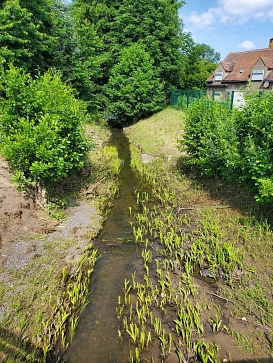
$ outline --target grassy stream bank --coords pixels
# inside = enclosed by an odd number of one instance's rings
[[[270,214],[259,209],[249,194],[219,180],[199,179],[192,170],[186,170],[184,162],[188,156],[180,154],[177,148],[177,140],[183,133],[183,112],[172,109],[167,109],[124,130],[130,141],[132,166],[145,188],[146,192],[136,191],[137,203],[131,212],[135,219],[132,227],[136,243],[142,246],[143,269],[134,272],[130,280],[125,280],[123,289],[117,297],[116,315],[120,322],[119,339],[129,338],[131,343],[130,362],[247,362],[256,361],[271,362],[273,358],[273,281],[272,270],[273,242],[271,224],[264,218]],[[120,169],[120,162],[115,148],[101,146],[110,136],[109,130],[93,125],[86,125],[86,132],[97,142],[97,146],[89,155],[90,163],[81,175],[64,183],[57,192],[58,198],[50,211],[51,215],[61,219],[67,212],[57,205],[67,205],[72,212],[83,203],[88,206],[90,213],[88,225],[79,232],[75,224],[68,235],[30,233],[23,242],[36,250],[23,266],[10,265],[8,269],[1,267],[0,297],[1,301],[0,318],[0,362],[46,362],[54,345],[64,350],[73,337],[81,311],[90,299],[88,288],[98,255],[92,244],[92,239],[98,234],[117,189],[115,179]],[[67,219],[55,222],[53,230],[63,229],[70,215]]]
[[[273,241],[271,227],[249,194],[219,181],[198,179],[192,171],[185,170],[183,161],[187,157],[178,154],[175,149],[176,141],[183,131],[183,112],[168,109],[125,130],[131,142],[132,164],[142,181],[150,187],[150,192],[138,193],[138,202],[135,208],[135,222],[133,228],[136,242],[142,245],[143,271],[136,271],[130,281],[124,281],[123,294],[118,297],[117,312],[121,324],[119,333],[121,340],[125,334],[129,337],[132,343],[130,362],[207,362],[272,361],[273,356],[272,341],[273,313],[272,296],[273,284],[272,273]],[[144,153],[156,158],[150,163],[142,163]]]
[[[91,124],[86,126],[86,132],[97,145],[90,153],[88,162],[81,174],[64,181],[58,186],[51,197],[54,202],[47,206],[40,218],[46,219],[50,229],[40,233],[25,233],[16,241],[11,244],[15,246],[7,258],[8,263],[0,268],[0,300],[1,304],[0,313],[0,362],[16,363],[27,362],[45,362],[49,360],[53,349],[62,350],[66,348],[73,338],[80,314],[90,299],[90,282],[96,262],[99,257],[97,250],[92,247],[92,239],[97,236],[102,227],[103,221],[108,210],[111,206],[111,200],[117,191],[116,178],[120,169],[120,162],[117,151],[113,148],[107,146],[102,148],[103,143],[109,139],[110,132],[107,128]]]

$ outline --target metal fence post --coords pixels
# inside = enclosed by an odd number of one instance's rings
[[[234,97],[234,90],[231,91],[230,104],[230,109],[234,108],[233,107]]]

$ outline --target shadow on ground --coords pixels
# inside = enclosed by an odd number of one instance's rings
[[[273,207],[270,203],[266,204],[257,203],[255,200],[255,195],[254,191],[248,189],[238,185],[234,182],[230,182],[219,178],[200,176],[200,173],[189,166],[186,163],[189,157],[182,156],[178,159],[177,166],[180,172],[187,176],[187,177],[191,182],[193,187],[202,189],[208,193],[212,199],[219,200],[230,207],[246,215],[254,217],[257,221],[261,222],[266,221],[270,224],[272,229],[273,223]]]
[[[42,353],[40,349],[28,342],[23,340],[21,337],[3,328],[0,328],[0,362],[6,361],[6,358],[13,358],[13,361],[21,362],[25,362],[29,361],[29,357],[32,356],[35,361],[42,361]]]

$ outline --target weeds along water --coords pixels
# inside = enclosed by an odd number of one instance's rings
[[[272,284],[268,275],[269,289],[262,291],[260,278],[251,260],[255,253],[259,255],[257,248],[262,245],[268,252],[272,246],[272,234],[267,224],[249,225],[244,217],[245,224],[240,223],[240,217],[227,208],[212,207],[203,205],[194,207],[188,202],[197,198],[190,195],[198,192],[189,187],[189,181],[180,179],[180,191],[175,180],[178,177],[164,158],[159,158],[150,164],[142,164],[139,149],[131,145],[132,166],[144,185],[149,187],[149,192],[136,191],[136,204],[134,210],[130,210],[134,217],[132,228],[135,242],[142,247],[143,272],[133,272],[130,280],[125,279],[121,295],[117,298],[116,313],[120,321],[118,335],[121,341],[127,336],[132,344],[129,358],[129,362],[213,362],[245,359],[272,358],[272,316],[270,292]],[[244,346],[253,346],[251,352],[241,347],[244,340]],[[257,334],[247,334],[254,326]]]
[[[64,267],[58,278],[54,276],[53,266],[40,267],[40,275],[33,277],[30,271],[34,268],[37,272],[37,267],[30,265],[24,271],[20,270],[17,277],[22,290],[27,289],[27,297],[22,293],[18,292],[16,299],[11,299],[10,303],[14,316],[6,316],[6,322],[2,317],[2,322],[0,330],[0,349],[4,358],[3,362],[15,363],[20,362],[32,362],[39,363],[52,361],[56,361],[60,351],[65,350],[71,342],[75,333],[79,317],[89,300],[90,296],[89,286],[91,278],[98,256],[98,252],[91,243],[86,245],[80,259],[75,267],[73,271]],[[36,303],[35,300],[40,288],[45,290],[44,293],[39,295],[39,311],[34,310],[33,317],[24,311],[30,311],[31,305]],[[52,294],[48,289],[47,284],[49,281],[54,285],[59,285]],[[31,329],[32,339],[28,337],[29,331]],[[15,333],[9,328],[13,327]],[[10,321],[13,317],[14,322]]]
[[[15,263],[1,266],[0,299],[0,361],[11,363],[33,362],[38,363],[60,361],[61,354],[70,344],[73,338],[81,315],[90,299],[90,285],[95,266],[99,259],[100,254],[90,241],[97,235],[102,223],[102,214],[108,209],[112,198],[116,191],[116,175],[119,171],[120,165],[116,148],[97,148],[92,151],[92,171],[88,164],[82,174],[64,182],[73,184],[66,192],[59,186],[58,190],[61,201],[72,200],[73,206],[70,210],[69,218],[61,223],[56,231],[44,234],[32,233],[15,242],[20,255],[10,256]],[[77,190],[85,185],[79,204],[74,201],[79,196]]]
[[[106,363],[114,362],[127,363],[129,354],[129,339],[124,338],[121,344],[118,336],[119,322],[116,315],[116,303],[119,292],[123,288],[123,279],[129,280],[131,275],[135,269],[139,270],[141,265],[141,249],[136,245],[134,241],[131,227],[129,221],[133,221],[133,217],[130,213],[136,202],[135,189],[138,188],[138,181],[131,169],[130,160],[129,144],[122,130],[112,130],[112,137],[105,147],[109,148],[114,148],[119,155],[122,165],[118,178],[119,187],[116,197],[112,202],[112,206],[108,211],[107,216],[102,230],[99,236],[94,241],[94,245],[101,254],[92,281],[92,295],[90,303],[85,309],[81,316],[76,334],[73,341],[64,356],[64,361],[73,363],[77,361],[91,363],[101,362]]]

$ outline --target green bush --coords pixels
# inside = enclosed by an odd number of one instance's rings
[[[243,179],[249,181],[254,184],[258,192],[256,199],[260,202],[272,202],[273,200],[272,184],[273,166],[273,116],[272,112],[273,98],[273,92],[266,91],[262,93],[258,92],[246,95],[246,105],[243,109],[235,110],[237,121],[237,133],[241,148],[242,167],[244,172]]]
[[[14,172],[16,182],[23,187],[39,184],[45,186],[54,184],[81,168],[84,164],[88,145],[83,133],[82,123],[85,119],[85,110],[83,104],[73,96],[71,88],[63,83],[58,73],[50,72],[34,80],[25,72],[11,66],[9,70],[1,73],[0,84],[0,90],[2,94],[0,101],[0,116],[1,152]]]
[[[227,105],[217,101],[197,100],[190,106],[187,113],[185,134],[183,138],[179,143],[180,150],[184,150],[194,157],[190,161],[190,163],[200,169],[201,173],[207,175],[224,177],[222,178],[235,180],[246,185],[257,193],[256,200],[260,202],[273,202],[273,116],[272,112],[273,96],[273,92],[255,92],[251,94],[246,94],[245,99],[245,107],[235,108],[231,111]]]
[[[183,138],[179,143],[180,150],[183,150],[194,157],[189,161],[200,169],[202,174],[206,175],[231,177],[231,175],[237,174],[239,165],[239,159],[235,125],[228,104],[224,104],[217,101],[204,99],[199,99],[194,101],[189,107],[186,118],[185,127],[185,133]]]

